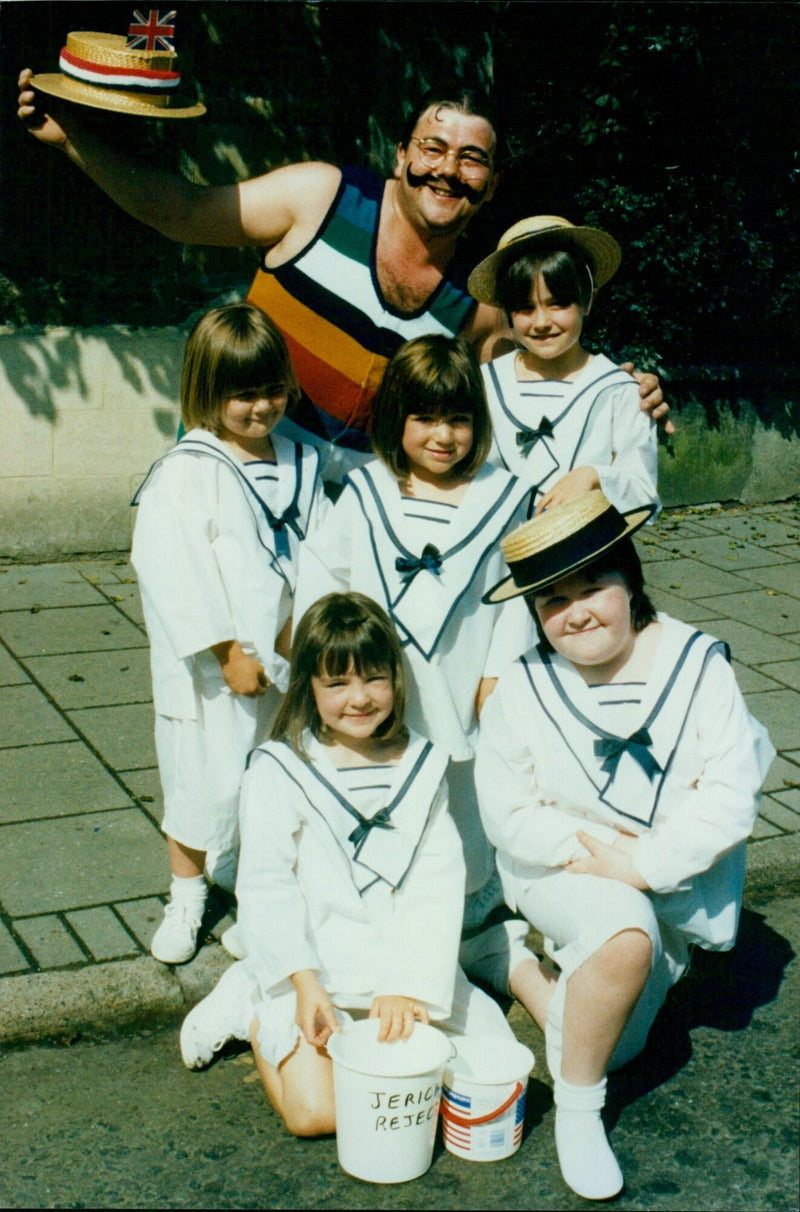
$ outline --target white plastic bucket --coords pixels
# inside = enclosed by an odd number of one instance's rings
[[[536,1061],[530,1049],[515,1041],[499,1041],[493,1038],[470,1037],[458,1040],[458,1055],[448,1062],[444,1072],[441,1113],[445,1146],[454,1155],[475,1161],[497,1161],[512,1155],[519,1147],[522,1136],[528,1077]]]
[[[376,1183],[400,1183],[419,1177],[430,1167],[437,1125],[443,1068],[453,1049],[448,1039],[433,1027],[417,1023],[409,1040],[380,1044],[376,1038],[380,1026],[378,1018],[353,1022],[328,1040],[327,1050],[333,1061],[338,1160],[343,1169],[357,1178]]]

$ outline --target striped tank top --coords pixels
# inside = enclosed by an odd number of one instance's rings
[[[318,232],[307,246],[289,262],[272,269],[261,263],[246,300],[268,314],[283,332],[304,397],[290,416],[299,426],[317,436],[352,450],[369,450],[368,428],[372,400],[381,380],[387,361],[401,344],[416,336],[439,333],[452,336],[460,330],[474,302],[465,289],[466,274],[444,279],[422,307],[411,313],[398,312],[383,299],[378,285],[375,264],[375,247],[385,180],[367,170],[345,167],[337,194]]]

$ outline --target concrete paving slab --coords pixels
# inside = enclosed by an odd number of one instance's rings
[[[778,689],[782,684],[758,671],[732,658],[732,664],[739,687],[745,694],[762,690],[773,689]],[[709,625],[706,630],[713,633],[713,626]]]
[[[688,601],[667,590],[651,585],[647,579],[647,570],[645,570],[645,587],[656,609],[680,619],[685,622],[691,622],[703,627],[703,629],[713,632],[713,621],[720,616],[713,606],[713,598],[709,603],[703,604]]]
[[[163,818],[164,808],[163,794],[158,769],[152,767],[140,770],[126,771],[124,776],[126,784],[148,814],[156,823],[160,824]]]
[[[165,846],[157,831],[138,809],[123,809],[31,823],[27,822],[0,826],[0,900],[5,911],[12,918],[112,903],[116,900],[156,894],[163,886]]]
[[[780,790],[776,790],[773,794],[772,798],[776,801],[791,809],[797,818],[794,830],[800,832],[800,787],[796,786]]]
[[[28,610],[32,608],[91,605],[98,601],[98,591],[87,582],[76,565],[69,563],[35,565],[6,565],[0,569],[0,610]]]
[[[148,951],[151,940],[162,919],[164,911],[164,903],[157,895],[145,898],[115,903],[115,909],[144,951]],[[168,894],[170,879],[166,855],[166,847],[164,847],[162,885],[159,889],[164,895]]]
[[[139,949],[136,943],[112,909],[106,905],[98,907],[70,912],[65,915],[72,929],[77,933],[96,961],[104,961],[138,955]]]
[[[759,815],[755,822],[751,835],[752,839],[759,839],[782,836],[782,831],[775,825]]]
[[[5,924],[0,921],[0,977],[29,969],[30,965],[26,957],[20,949]]]
[[[118,583],[117,585],[104,587],[104,592],[120,611],[133,622],[144,632],[145,626],[144,617],[139,589],[137,584],[126,584]]]
[[[760,672],[768,676],[774,680],[782,683],[796,690],[800,690],[800,658],[782,662],[769,662],[760,666]]]
[[[6,649],[0,646],[0,687],[8,685],[23,684],[29,682],[30,678],[20,665]]]
[[[74,739],[74,731],[63,717],[34,684],[0,687],[0,716],[3,720],[3,727],[0,733],[0,749],[34,743],[44,743]]]
[[[746,592],[722,595],[712,599],[708,604],[719,610],[721,614],[739,621],[759,628],[775,635],[790,634],[798,629],[800,622],[800,600],[759,586],[754,586]]]
[[[15,922],[16,930],[42,970],[60,968],[84,962],[89,958],[57,915],[44,915],[38,917],[21,919]]]
[[[766,820],[788,833],[800,833],[800,805],[798,811],[781,802],[780,797],[776,796],[765,795],[760,806],[760,815]]]
[[[119,771],[154,766],[156,762],[154,735],[154,717],[152,704],[144,703],[94,708],[78,709],[69,712],[69,718],[109,764]]]
[[[19,657],[60,653],[101,651],[116,648],[144,647],[147,643],[146,636],[126,617],[111,605],[102,603],[94,606],[44,609],[37,613],[23,612],[6,612],[0,615],[0,631],[12,652]]]
[[[764,790],[768,792],[783,792],[796,787],[800,788],[800,766],[788,761],[783,755],[777,755],[771,765],[764,782]]]
[[[687,539],[680,543],[681,554],[725,571],[738,572],[744,569],[779,565],[791,562],[789,557],[780,551],[759,546],[751,542],[745,542],[727,535],[720,534]]]
[[[746,696],[749,709],[768,730],[773,744],[777,750],[784,749],[796,742],[800,731],[800,693],[786,689],[782,690],[758,692]]]
[[[138,647],[101,653],[79,653],[28,658],[26,664],[40,683],[64,710],[79,708],[152,701],[149,650]]]
[[[727,511],[710,517],[703,523],[709,527],[749,543],[755,543],[765,547],[789,545],[800,543],[800,520],[790,507],[788,511],[790,516],[785,520],[775,512],[770,516],[760,512],[753,514],[749,510],[737,513]]]
[[[676,593],[678,597],[694,601],[700,600],[711,609],[714,604],[703,601],[716,595],[729,594],[746,591],[752,587],[747,581],[731,573],[711,568],[696,560],[682,556],[674,560],[654,563],[648,566],[647,579],[650,584]]]
[[[716,637],[728,643],[731,649],[732,657],[748,665],[754,665],[760,668],[761,664],[784,659],[790,660],[797,658],[797,645],[786,637],[772,635],[755,627],[727,618],[721,617],[708,624],[708,631]]]
[[[85,746],[77,740],[66,743],[27,746],[0,750],[0,824],[75,814],[79,812],[101,811],[132,806],[132,801],[112,775]]]
[[[779,565],[750,570],[743,570],[743,575],[759,584],[800,599],[800,556],[798,559]]]

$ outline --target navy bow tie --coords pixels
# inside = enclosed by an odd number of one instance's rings
[[[293,502],[281,516],[277,517],[268,511],[268,521],[274,536],[276,553],[278,557],[288,558],[290,553],[287,527],[294,532],[298,539],[302,540],[303,536],[297,523],[300,514],[297,504]]]
[[[541,438],[553,438],[554,434],[553,426],[547,417],[542,417],[539,427],[534,429],[524,429],[517,432],[516,441],[517,445],[525,448],[523,454],[527,455],[534,444]]]
[[[420,570],[425,569],[438,576],[442,562],[442,557],[439,551],[434,545],[429,543],[424,548],[420,557],[397,557],[395,563],[396,570],[402,574],[403,584],[409,584]]]
[[[356,849],[365,840],[373,828],[394,829],[395,827],[391,822],[391,813],[389,808],[383,808],[370,819],[362,817],[359,823],[348,837]]]
[[[648,748],[653,744],[647,728],[641,728],[627,738],[597,739],[594,743],[595,756],[604,758],[601,768],[613,778],[623,752],[629,752],[650,779],[662,769]]]

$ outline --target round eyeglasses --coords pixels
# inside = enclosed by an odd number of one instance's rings
[[[450,157],[454,157],[458,173],[466,179],[485,178],[490,171],[491,163],[488,157],[482,152],[472,149],[459,150],[444,147],[438,143],[412,136],[409,141],[416,144],[420,161],[425,167],[436,170]]]

